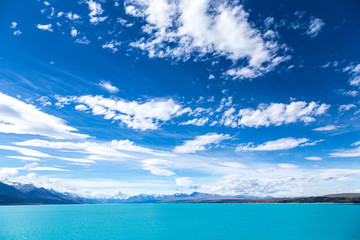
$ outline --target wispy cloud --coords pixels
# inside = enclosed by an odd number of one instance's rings
[[[350,75],[349,84],[352,86],[360,86],[360,64],[355,65],[353,64],[344,68],[343,71],[348,73]]]
[[[334,125],[326,125],[328,126],[320,127],[313,129],[315,131],[329,131],[336,130],[338,127]]]
[[[39,110],[34,106],[30,104],[27,104],[17,99],[4,94],[0,92],[0,132],[5,133],[26,134],[39,135],[59,139],[82,138],[90,137],[88,135],[77,133],[78,130],[67,125],[64,120],[45,113]]]
[[[312,156],[310,157],[305,157],[306,160],[315,161],[319,161],[324,160],[320,157]]]
[[[300,146],[300,145],[309,141],[309,139],[305,138],[297,138],[297,139],[290,137],[286,138],[282,138],[277,140],[271,141],[269,141],[259,145],[255,145],[252,143],[250,143],[246,145],[242,145],[238,146],[236,150],[239,151],[274,151],[291,149]]]
[[[174,172],[167,169],[168,167],[169,169],[172,165],[173,164],[169,161],[161,159],[145,159],[147,160],[142,160],[142,165],[144,170],[149,170],[152,174],[162,176],[171,176],[176,174]]]
[[[179,124],[182,125],[188,125],[203,126],[207,123],[208,123],[209,119],[210,118],[204,117],[202,118],[195,118]]]
[[[110,40],[112,41],[102,44],[102,48],[105,49],[109,49],[114,53],[116,53],[118,50],[117,46],[120,46],[121,44],[121,43],[114,40]]]
[[[335,157],[339,157],[343,158],[348,157],[360,157],[360,147],[355,147],[357,148],[349,149],[342,149],[334,151],[335,152],[330,153],[330,156]]]
[[[356,108],[356,105],[352,104],[343,104],[345,105],[340,105],[338,110],[339,112],[343,112],[351,110],[352,108]]]
[[[176,185],[181,186],[188,186],[192,184],[194,182],[188,177],[182,177],[174,179],[176,180]]]
[[[315,18],[311,20],[308,28],[306,32],[306,34],[313,38],[315,38],[320,32],[323,28],[324,28],[325,24],[323,20],[319,18]]]
[[[99,84],[100,87],[106,90],[111,93],[115,93],[119,92],[119,89],[111,84],[111,82],[105,81],[101,81]]]
[[[21,147],[17,147],[13,146],[0,145],[0,149],[14,151],[18,152],[23,155],[33,157],[51,157],[50,155],[36,150]]]
[[[174,152],[179,153],[194,153],[198,151],[202,151],[206,150],[206,147],[212,144],[219,144],[221,141],[226,140],[232,138],[228,135],[212,133],[208,133],[208,134],[200,136],[197,136],[195,139],[191,140],[187,140],[183,145],[177,146],[174,148]]]

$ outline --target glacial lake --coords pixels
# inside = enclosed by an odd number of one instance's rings
[[[31,206],[0,206],[0,240],[101,240],[105,239],[138,240],[216,240],[234,239],[243,240],[360,240],[360,205],[330,204],[122,204],[115,205],[53,205]]]

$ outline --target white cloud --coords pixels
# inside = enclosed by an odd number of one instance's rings
[[[0,168],[0,179],[5,179],[9,176],[12,176],[18,174],[18,170],[17,168],[13,168],[3,167],[4,168]]]
[[[350,65],[344,68],[343,71],[348,73],[350,75],[349,84],[353,86],[360,86],[360,64],[356,64],[358,65]],[[358,92],[354,90],[355,91],[352,91],[357,93],[355,94],[356,96]],[[350,95],[349,93],[348,95]],[[354,96],[353,94],[352,96]]]
[[[117,22],[121,24],[123,26],[128,27],[132,27],[133,25],[133,23],[128,23],[128,21],[119,17],[118,19],[117,17]]]
[[[43,153],[39,151],[31,149],[24,148],[20,147],[10,146],[0,145],[0,149],[4,150],[15,151],[23,155],[33,157],[52,157],[49,154]]]
[[[287,138],[282,138],[277,140],[271,141],[266,142],[262,144],[256,146],[252,143],[250,143],[244,146],[245,145],[238,146],[236,150],[239,151],[270,151],[285,150],[295,148],[299,146],[302,146],[300,145],[309,141],[309,139],[305,138],[299,138],[297,139],[290,137]]]
[[[343,186],[352,186],[351,182],[358,181],[360,173],[359,169],[307,169],[296,167],[296,165],[290,164],[286,164],[261,173],[257,172],[256,178],[253,172],[227,175],[218,179],[217,182],[213,183],[207,187],[210,191],[219,194],[226,194],[256,196],[267,196],[269,195],[281,197],[297,196],[301,195],[306,196],[312,196],[316,195],[327,194],[331,191],[334,191],[334,185],[341,183],[341,180],[357,177],[348,182],[344,182]],[[348,190],[341,189],[340,191],[346,191],[353,192],[354,188],[344,188]]]
[[[90,43],[90,40],[87,39],[86,36],[81,37],[83,38],[78,38],[74,41],[77,43],[81,44],[85,44],[86,45]]]
[[[88,159],[74,158],[70,158],[55,156],[44,153],[36,150],[20,147],[10,146],[0,145],[0,149],[12,151],[15,151],[25,156],[26,157],[8,156],[11,158],[17,158],[23,160],[33,161],[34,160],[33,156],[34,157],[54,158],[66,161],[82,163],[96,163],[92,160]],[[26,144],[22,145],[25,146],[25,145]],[[30,146],[32,145],[27,145]]]
[[[360,157],[360,147],[357,148],[349,150],[340,150],[330,154],[333,157]]]
[[[325,24],[322,19],[316,18],[315,18],[310,21],[310,24],[306,32],[306,34],[313,38],[316,37],[323,28],[325,25]]]
[[[37,164],[39,163],[31,163],[26,165],[22,167],[14,167],[10,168],[4,167],[6,168],[0,168],[0,180],[6,179],[7,177],[17,175],[21,169],[21,171],[70,171],[68,170],[55,167],[41,167]]]
[[[118,48],[115,46],[120,46],[121,44],[121,43],[114,40],[111,40],[111,41],[104,44],[102,46],[103,49],[108,49],[112,50],[113,54],[114,53],[118,51]]]
[[[275,20],[273,17],[267,17],[264,21],[265,26],[268,27],[269,27],[274,24]]]
[[[290,104],[276,103],[271,103],[270,105],[262,104],[255,110],[251,108],[240,109],[238,113],[233,107],[224,112],[220,124],[227,126],[235,127],[239,126],[252,127],[268,126],[273,125],[278,126],[284,124],[294,123],[300,121],[307,123],[315,121],[315,117],[324,114],[331,105],[323,104],[320,105],[314,102],[307,103],[305,102],[299,101],[297,102],[291,102]]]
[[[326,68],[333,67],[334,68],[338,66],[339,64],[340,63],[336,60],[332,61],[331,63],[331,61],[327,62],[327,63],[320,66],[320,68]]]
[[[55,99],[59,102],[55,103],[55,106],[59,107],[57,108],[62,108],[66,105],[68,105],[72,102],[70,101],[73,101],[73,98],[64,97],[57,95],[53,96],[55,97]]]
[[[66,14],[66,17],[70,20],[76,20],[80,18],[81,17],[77,14],[73,14],[72,12],[70,12]],[[58,12],[58,16],[59,18],[59,14]],[[62,15],[61,13],[60,17]]]
[[[162,176],[171,176],[176,174],[174,172],[167,169],[165,168],[169,168],[173,166],[172,162],[166,160],[158,159],[147,159],[141,161],[144,170],[149,170],[152,174]]]
[[[278,166],[279,167],[283,169],[292,169],[300,167],[298,166],[293,164],[283,163],[281,164],[277,164]]]
[[[349,96],[355,97],[360,93],[356,90],[348,90],[350,91],[343,92],[343,94]]]
[[[72,101],[82,104],[91,109],[94,115],[103,115],[105,119],[117,120],[128,127],[142,130],[157,129],[161,123],[169,120],[174,117],[179,116],[182,107],[172,99],[164,100],[160,99],[156,100],[154,99],[144,103],[139,103],[135,101],[128,101],[121,99],[117,99],[105,98],[101,96],[94,96],[86,95],[79,97],[74,97]]]
[[[24,167],[20,168],[19,169],[19,170],[32,171],[69,171],[69,170],[53,167],[40,167],[39,168],[38,163],[32,163],[30,164],[26,164]]]
[[[52,104],[49,100],[49,98],[45,96],[43,96],[38,99],[36,100],[38,101],[42,104],[41,105],[45,107],[46,106],[51,106]]]
[[[360,64],[356,64],[358,65],[350,65],[344,68],[343,71],[346,72],[354,73],[355,74],[360,73]]]
[[[111,82],[105,81],[101,81],[99,84],[99,86],[111,93],[115,93],[119,92],[119,89],[111,84]]]
[[[326,125],[328,126],[320,127],[313,129],[315,131],[329,131],[336,130],[338,127],[334,125]]]
[[[189,60],[191,57],[200,58],[208,54],[212,54],[216,56],[223,56],[232,61],[235,67],[226,73],[236,78],[251,78],[259,76],[272,70],[277,65],[289,58],[278,55],[282,47],[275,41],[271,39],[265,40],[262,33],[249,22],[248,18],[249,14],[244,10],[242,5],[234,6],[223,1],[218,2],[206,0],[201,1],[183,0],[179,1],[169,0],[153,0],[147,1],[137,0],[133,1],[127,0],[125,4],[126,13],[135,17],[141,17],[145,19],[146,24],[142,29],[149,36],[131,44],[133,46],[148,52],[150,57],[169,57],[175,59]],[[243,61],[243,65],[238,63]]]
[[[330,156],[335,157],[342,157],[340,158],[347,157],[360,157],[360,146],[352,149],[343,149],[337,150],[332,153],[330,153]],[[356,142],[351,145],[355,146],[358,146],[358,142]]]
[[[53,31],[52,26],[52,24],[47,24],[45,25],[41,24],[37,24],[37,28],[41,30],[46,31],[52,32]]]
[[[231,107],[223,113],[222,117],[219,122],[221,124],[225,126],[236,127],[238,126],[237,118],[234,114],[236,110],[234,107]]]
[[[95,1],[91,0],[90,0],[86,2],[88,5],[90,11],[89,15],[90,19],[90,22],[94,24],[99,24],[97,23],[102,22],[106,20],[107,18],[107,16],[102,17],[101,15],[102,15],[104,11],[102,8],[101,4]]]
[[[17,23],[16,22],[12,22],[10,28],[16,28],[17,27]]]
[[[324,139],[320,139],[320,140],[313,141],[311,142],[307,142],[302,144],[301,147],[310,146],[314,146],[321,142],[326,141]]]
[[[0,92],[0,132],[5,133],[25,134],[29,134],[40,135],[58,139],[81,138],[86,138],[90,136],[84,134],[76,133],[77,129],[76,129],[65,124],[65,121],[61,119],[45,113],[39,110],[34,106],[30,104],[27,104],[19,100],[4,94]]]
[[[150,149],[139,146],[128,140],[113,140],[109,142],[62,142],[48,141],[36,139],[26,141],[14,143],[17,145],[22,146],[26,146],[46,148],[61,150],[70,150],[74,153],[78,152],[79,153],[87,154],[86,158],[82,162],[88,163],[92,163],[97,160],[121,161],[127,158],[133,158],[133,156],[128,154],[129,152],[138,153],[150,154],[157,155],[161,155],[163,152],[156,152]],[[79,159],[65,158],[61,157],[60,159],[68,161],[80,162]]]
[[[75,109],[81,111],[85,111],[89,109],[84,105],[82,104],[78,105],[77,106],[76,104]]]
[[[176,180],[176,185],[181,186],[189,186],[194,182],[188,178],[190,177],[181,177],[179,178],[174,179]]]
[[[135,145],[133,141],[127,140],[113,140],[109,142],[88,142],[90,141],[82,142],[65,142],[63,141],[59,142],[42,140],[36,139],[29,140],[22,142],[17,142],[16,145],[23,146],[29,146],[46,148],[57,149],[85,150],[90,153],[108,152],[109,153],[120,150],[123,151],[135,152],[146,153],[154,153],[151,149],[146,148]]]
[[[76,37],[78,34],[78,32],[74,27],[71,31],[71,35],[72,37]]]
[[[360,86],[360,76],[356,76],[352,78],[351,78],[349,83],[351,84],[349,85],[356,86]]]
[[[305,157],[306,160],[315,161],[319,161],[324,160],[320,157],[312,156],[310,157]]]
[[[209,119],[210,118],[204,117],[202,118],[196,118],[191,120],[185,121],[187,122],[180,123],[180,125],[188,125],[203,126],[207,123],[208,123]]]
[[[193,140],[187,140],[183,145],[177,146],[174,148],[174,152],[179,153],[194,153],[198,151],[202,151],[206,150],[206,146],[213,144],[218,144],[222,141],[225,140],[230,139],[230,136],[228,135],[212,133],[208,133],[208,134],[200,136],[198,136]]]
[[[224,167],[237,168],[247,168],[248,166],[244,164],[236,162],[219,162],[219,165],[226,166]]]
[[[356,105],[352,104],[347,104],[345,105],[340,105],[338,110],[340,111],[338,112],[343,112],[351,110],[351,108],[356,108]]]
[[[228,98],[222,98],[219,106],[215,111],[216,112],[220,112],[226,107],[230,107],[232,105],[233,97],[229,96]],[[221,91],[224,93],[225,90]]]
[[[15,30],[13,34],[16,36],[19,36],[23,33],[19,30],[16,30],[16,32]]]
[[[55,178],[51,178],[48,176],[39,176],[35,173],[31,172],[23,176],[13,177],[8,179],[10,182],[10,184],[14,182],[26,184],[33,184],[38,187],[43,187],[49,189],[53,189],[60,192],[68,192],[69,188],[68,187],[64,187],[63,184],[61,184],[59,179]],[[17,169],[14,170],[18,171]]]
[[[8,158],[17,159],[25,161],[40,161],[40,159],[34,157],[22,156],[5,156]]]

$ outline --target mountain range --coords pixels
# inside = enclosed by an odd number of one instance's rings
[[[124,196],[121,198],[115,198],[93,199],[89,199],[87,198],[82,200],[91,203],[190,203],[212,201],[221,201],[226,199],[231,201],[242,200],[251,200],[260,199],[255,197],[249,196],[237,195],[239,196],[226,196],[214,194],[202,193],[198,192],[194,192],[190,194],[180,193],[166,195],[146,194],[141,194],[129,197],[125,197],[126,195],[119,193],[115,196]]]
[[[23,184],[15,183],[11,185],[0,182],[0,205],[25,205],[48,204],[82,204],[87,203],[83,200],[75,197],[67,196],[61,193],[43,188],[38,188],[31,184]]]
[[[275,198],[270,196],[262,198],[241,195],[233,196],[228,196],[196,192],[190,194],[180,193],[166,195],[146,194],[141,194],[134,196],[128,196],[120,192],[111,197],[103,198],[85,198],[69,193],[61,193],[51,190],[43,188],[39,188],[31,184],[26,184],[14,183],[8,184],[0,182],[0,205],[25,205],[48,204],[103,204],[120,203],[124,204],[137,203],[353,203],[360,204],[360,193],[350,193],[332,194],[320,196],[283,198]]]

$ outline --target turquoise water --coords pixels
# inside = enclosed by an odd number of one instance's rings
[[[91,240],[105,239],[138,240],[144,239],[159,240],[175,240],[179,239],[200,240],[224,239],[267,240],[360,240],[360,205],[320,204],[133,204],[129,205],[69,205],[25,206],[0,206],[0,240],[58,240],[62,239]]]

